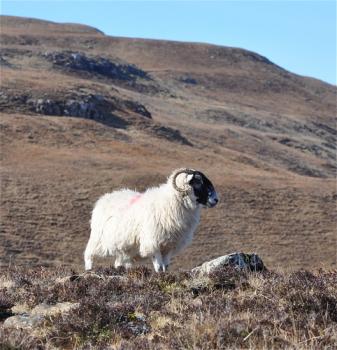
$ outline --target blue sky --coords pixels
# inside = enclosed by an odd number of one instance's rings
[[[152,1],[95,1],[91,0],[85,1],[49,1],[3,0],[1,14],[39,18],[59,22],[70,22],[91,25],[103,31],[108,35],[129,37],[150,38],[212,43],[225,46],[239,47],[254,51],[265,56],[275,63],[297,74],[314,77],[336,85],[336,0],[304,1],[251,1]]]

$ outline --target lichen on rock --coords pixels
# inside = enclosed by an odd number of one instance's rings
[[[258,255],[254,253],[252,254],[248,254],[240,252],[235,252],[237,253],[228,254],[206,262],[199,266],[192,269],[192,274],[209,274],[225,266],[231,266],[241,270],[245,269],[249,271],[260,271],[267,270],[262,260]]]

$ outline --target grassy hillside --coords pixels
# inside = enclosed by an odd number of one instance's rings
[[[299,76],[283,69],[259,54],[242,49],[204,44],[110,37],[94,28],[77,24],[64,24],[1,15],[0,170],[1,181],[0,212],[0,349],[337,349],[336,198],[336,87],[315,79]],[[98,261],[93,272],[83,273],[83,251],[89,235],[89,221],[93,204],[101,194],[123,187],[141,190],[164,182],[172,170],[181,167],[193,167],[204,172],[213,181],[221,201],[214,209],[205,210],[192,245],[174,259],[171,273],[154,274],[146,266],[126,270],[109,268],[110,260]],[[204,261],[234,251],[256,251],[271,270],[260,272],[240,271],[227,267],[206,276],[192,274],[189,270]]]
[[[277,66],[261,55],[241,49],[211,45],[110,37],[93,28],[75,24],[61,24],[31,19],[1,16],[1,90],[0,97],[1,187],[0,206],[1,224],[0,267],[5,268],[10,264],[56,266],[61,264],[78,269],[83,267],[82,254],[89,235],[89,221],[93,203],[104,193],[122,187],[143,189],[163,182],[173,169],[188,166],[201,170],[212,180],[220,196],[220,203],[216,208],[204,211],[199,229],[191,247],[175,259],[173,268],[189,268],[209,258],[239,250],[258,252],[268,265],[285,269],[336,267],[336,218],[335,201],[337,197],[335,182],[337,133],[335,121],[336,103],[336,87],[317,80],[293,74]]]
[[[145,268],[132,269],[127,272],[110,268],[100,269],[92,273],[83,275],[61,269],[34,269],[14,267],[3,272],[0,278],[0,316],[5,323],[0,323],[0,343],[3,349],[73,349],[274,349],[332,349],[337,347],[337,272],[320,271],[313,273],[304,270],[289,274],[267,271],[259,273],[239,272],[230,268],[219,270],[206,277],[193,276],[188,272],[153,274]],[[22,315],[13,317],[16,322],[8,322],[13,314]]]

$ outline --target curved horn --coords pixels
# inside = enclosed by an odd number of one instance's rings
[[[174,188],[179,192],[187,192],[187,190],[180,188],[177,186],[176,181],[177,176],[183,173],[190,174],[194,174],[195,171],[185,168],[187,169],[182,169],[176,172],[173,177],[172,182]]]

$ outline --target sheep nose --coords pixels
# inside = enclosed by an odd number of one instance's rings
[[[218,202],[218,198],[212,198],[211,202],[212,206],[216,206]]]
[[[217,205],[218,201],[219,201],[217,196],[216,193],[213,193],[209,196],[208,201],[208,205],[209,207],[213,207]]]

